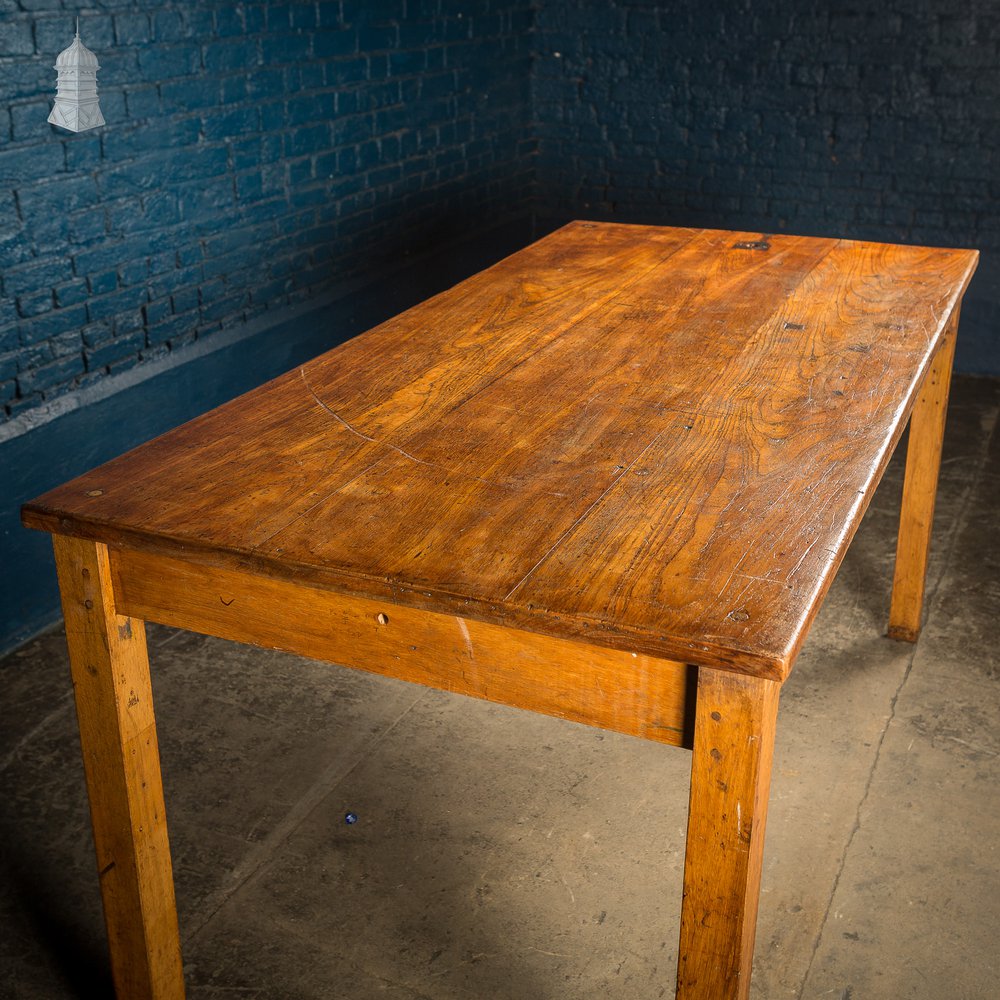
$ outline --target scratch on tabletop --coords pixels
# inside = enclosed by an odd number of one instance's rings
[[[472,480],[493,488],[516,492],[516,487],[506,483],[497,482],[449,468],[438,463],[426,461],[395,445],[372,437],[354,427],[319,397],[307,380],[304,368],[300,368],[300,377],[314,401],[348,431],[359,438],[374,445],[387,448],[420,465],[439,469],[449,475]],[[564,499],[566,494],[544,491],[546,495]]]
[[[814,538],[802,554],[794,566],[789,572],[786,577],[786,581],[790,581],[792,577],[796,574],[811,550],[817,544],[818,538]]]

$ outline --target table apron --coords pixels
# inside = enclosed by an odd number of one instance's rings
[[[690,747],[692,743],[698,668],[681,663],[394,604],[349,596],[288,580],[132,549],[111,549],[110,562],[118,614],[259,646],[277,649],[631,735],[666,744]]]

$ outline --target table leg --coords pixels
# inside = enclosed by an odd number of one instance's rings
[[[182,1000],[184,993],[178,927],[143,622],[116,614],[107,549],[104,545],[71,537],[53,536],[65,621],[115,990],[119,1000]]]
[[[905,473],[888,633],[891,638],[913,642],[919,637],[929,549],[959,311],[956,307],[944,342],[933,359],[911,413]]]
[[[749,993],[775,727],[780,687],[778,682],[703,667],[699,669],[678,968],[677,1000],[746,1000]]]

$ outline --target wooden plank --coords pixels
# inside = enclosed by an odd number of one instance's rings
[[[947,337],[937,353],[923,382],[911,414],[888,634],[893,639],[915,642],[920,634],[925,583],[953,360],[960,311],[957,306],[952,316]]]
[[[678,967],[677,1000],[747,1000],[749,995],[774,738],[780,688],[776,682],[701,667],[699,674]]]
[[[117,601],[131,615],[215,636],[291,652],[667,744],[690,746],[694,695],[694,667],[396,605],[345,596],[244,571],[204,565],[140,551],[112,551],[111,565]]]
[[[123,1000],[183,1000],[184,988],[176,910],[143,621],[120,615],[114,601],[106,546],[73,538],[53,537],[60,585],[96,850],[116,995]]]

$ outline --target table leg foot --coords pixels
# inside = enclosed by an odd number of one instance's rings
[[[115,990],[119,1000],[183,1000],[184,989],[174,892],[143,621],[116,614],[106,546],[72,537],[53,536],[65,621]]]
[[[888,633],[892,639],[915,642],[920,634],[926,573],[951,374],[959,312],[956,307],[945,340],[933,359],[911,413],[905,473]]]
[[[701,667],[699,672],[678,968],[677,1000],[746,1000],[749,993],[775,727],[780,687],[779,682]]]

